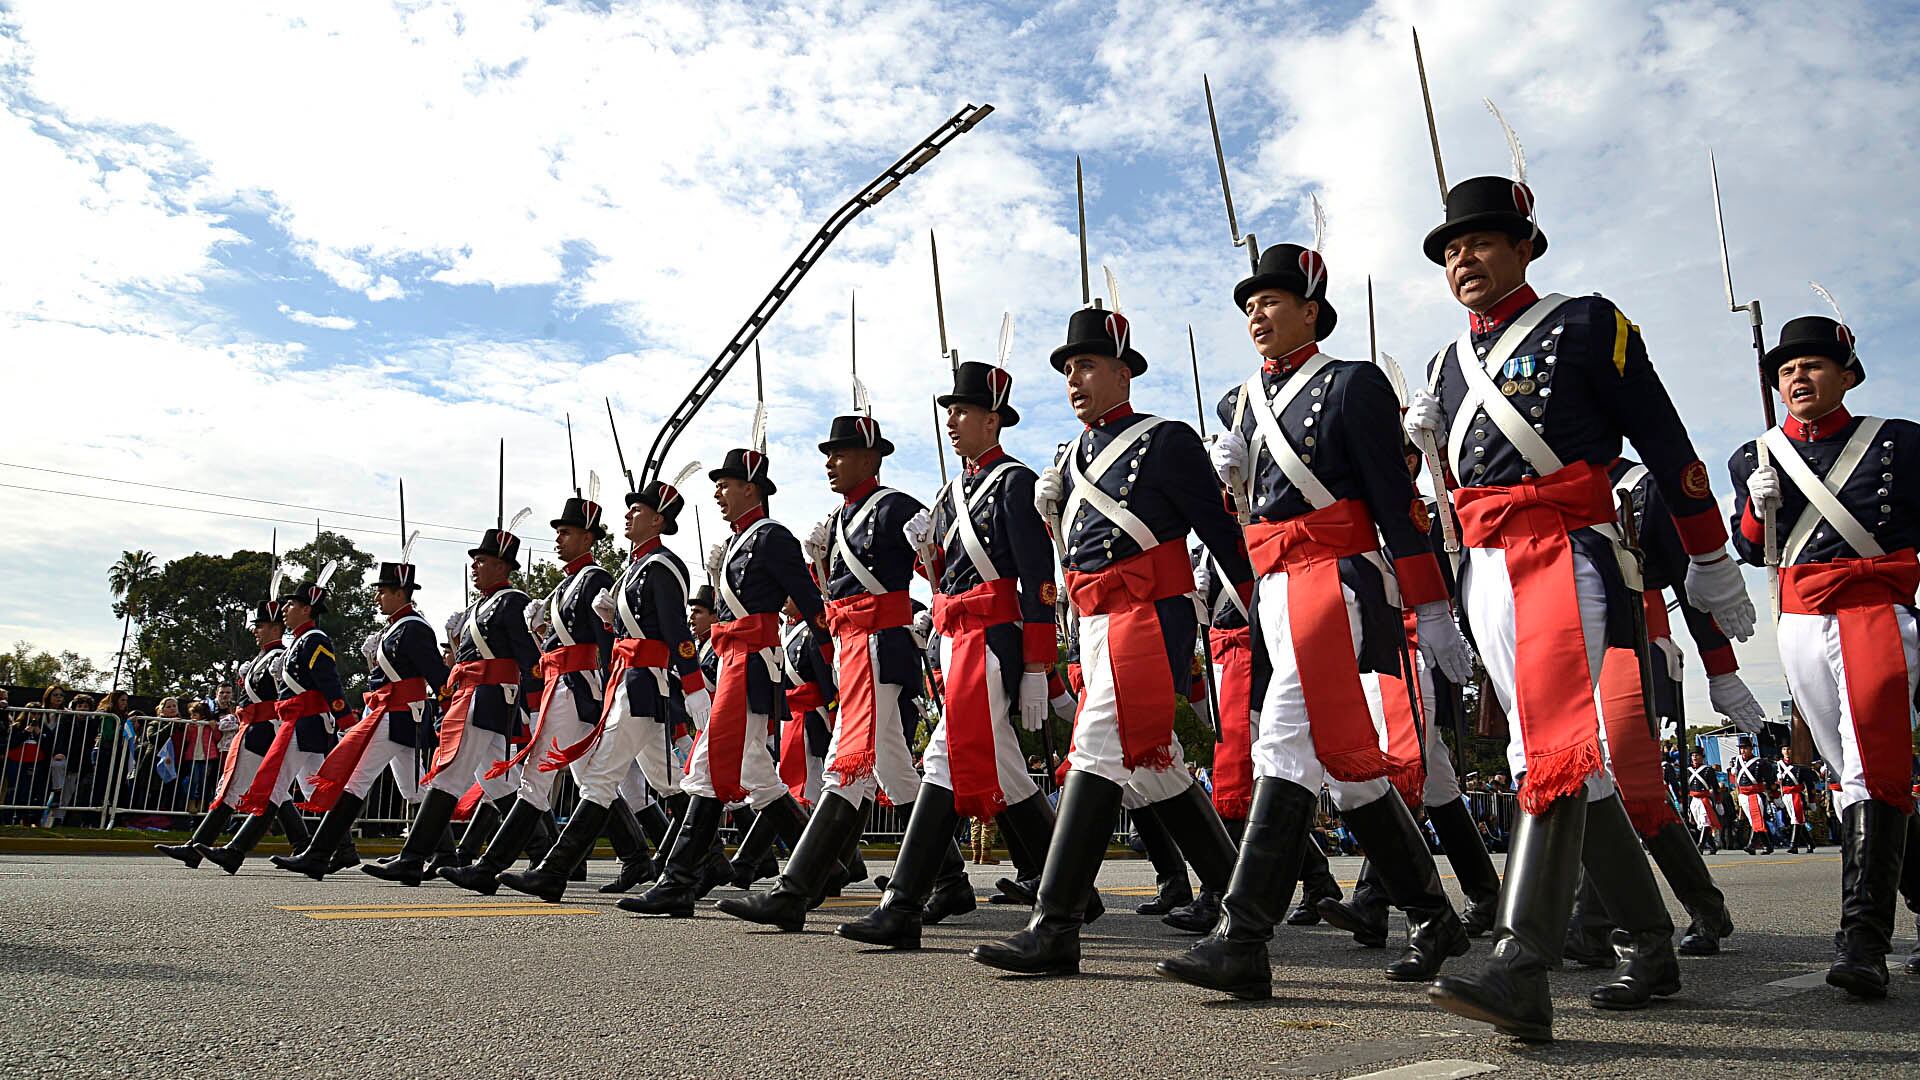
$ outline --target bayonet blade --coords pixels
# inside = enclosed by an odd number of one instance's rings
[[[1430,94],[1430,90],[1417,28],[1412,29],[1413,44],[1425,115],[1440,194],[1443,207],[1449,190],[1445,174],[1435,118]]]
[[[616,447],[616,453],[623,473],[626,478],[630,492],[635,490],[633,475],[625,462],[624,454],[618,434],[613,412],[609,398],[604,398],[608,415],[611,434]]]
[[[1079,248],[1083,307],[1091,305],[1087,235],[1084,199],[1084,182],[1081,158],[1076,154],[1076,193]]]
[[[581,497],[581,490],[578,482],[574,443],[571,429],[570,412],[566,414],[566,424],[569,454],[570,485],[575,491],[577,497]]]
[[[934,232],[929,230],[929,239],[936,306],[936,316],[939,335],[940,356],[950,359],[950,367],[957,367],[957,359],[951,357],[949,350],[947,331],[945,323],[943,296],[937,246],[937,239]]]
[[[499,441],[499,454],[497,496],[497,532],[505,532],[504,505],[504,436]]]
[[[1737,303],[1731,273],[1727,234],[1724,222],[1721,194],[1717,174],[1717,164],[1712,149],[1709,148],[1710,173],[1717,231],[1726,297],[1730,312],[1739,312],[1743,307]]]
[[[1190,322],[1187,327],[1192,368],[1193,382],[1199,433],[1204,440],[1207,436],[1207,426],[1202,392],[1200,371],[1198,366],[1197,349],[1193,328]]]
[[[1366,280],[1367,287],[1368,325],[1370,357],[1375,363],[1379,364],[1379,356],[1377,341],[1373,282],[1369,273]],[[1404,393],[1401,398],[1404,402]]]

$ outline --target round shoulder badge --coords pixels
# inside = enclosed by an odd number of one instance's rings
[[[1683,471],[1681,478],[1682,491],[1689,499],[1708,499],[1712,496],[1707,468],[1702,461],[1696,460]]]
[[[693,641],[690,639],[681,642],[678,648],[678,652],[681,658],[686,659],[691,659],[695,657],[697,652],[696,647]]]

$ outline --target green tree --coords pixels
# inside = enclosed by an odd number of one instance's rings
[[[30,642],[17,640],[10,651],[0,653],[0,684],[30,687],[46,687],[56,683],[71,688],[97,690],[103,674],[90,660],[71,650],[62,651],[58,656],[43,650],[36,650]]]
[[[249,629],[252,607],[264,599],[271,577],[272,556],[266,552],[244,550],[227,556],[198,553],[173,560],[137,586],[130,599],[143,613],[138,654],[150,670],[150,684],[164,691],[182,690],[203,693],[232,677],[239,663],[256,649]]]
[[[123,636],[116,662],[112,688],[119,689],[121,671],[125,666],[128,638],[136,607],[128,601],[136,588],[155,574],[155,557],[150,551],[133,551],[123,551],[122,555],[108,570],[108,583],[116,602],[114,606],[115,614],[123,618]],[[129,675],[129,686],[133,686],[134,678]]]

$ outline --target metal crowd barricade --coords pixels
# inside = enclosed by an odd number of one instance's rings
[[[111,813],[112,798],[117,787],[122,767],[110,750],[102,761],[100,732],[103,720],[118,724],[120,719],[110,714],[9,705],[4,735],[4,771],[0,771],[0,822],[43,826],[102,823]]]

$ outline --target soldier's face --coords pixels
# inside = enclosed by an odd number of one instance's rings
[[[1480,231],[1464,234],[1451,240],[1445,248],[1445,270],[1450,289],[1457,300],[1472,312],[1483,313],[1525,282],[1525,272],[1532,253],[1532,240],[1516,240],[1502,231]]]
[[[987,451],[999,441],[1000,418],[998,413],[977,405],[958,403],[947,407],[946,429],[950,443],[960,458],[971,461]]]
[[[724,477],[716,481],[714,499],[724,519],[730,523],[760,504],[761,500],[757,487],[750,483],[730,477]]]
[[[506,584],[512,568],[503,560],[495,556],[481,555],[474,557],[470,567],[474,586],[478,589],[485,590]]]
[[[661,515],[643,504],[637,503],[628,508],[625,521],[625,537],[635,545],[643,544],[660,534],[664,519]]]
[[[256,623],[253,628],[253,633],[257,646],[263,650],[277,643],[282,639],[284,631],[282,625],[278,623]]]
[[[695,637],[700,640],[706,640],[715,616],[711,610],[701,606],[694,606],[689,609],[689,625]]]
[[[1246,309],[1249,332],[1258,352],[1263,358],[1272,359],[1284,356],[1315,340],[1319,304],[1280,289],[1265,289],[1248,298]]]
[[[1791,416],[1804,421],[1816,420],[1839,406],[1845,394],[1855,383],[1856,375],[1826,356],[1808,356],[1789,360],[1779,368],[1776,387]]]
[[[311,607],[303,602],[295,600],[288,602],[285,606],[284,613],[287,624],[297,628],[312,620],[313,616]]]
[[[880,456],[877,451],[863,448],[834,449],[826,454],[825,467],[831,490],[838,494],[844,494],[857,488],[877,476],[880,466]]]
[[[1131,372],[1124,362],[1116,358],[1089,354],[1082,354],[1068,359],[1065,371],[1069,402],[1077,418],[1084,424],[1089,424],[1129,398]]]
[[[411,602],[404,589],[381,585],[375,588],[377,605],[384,616],[390,617],[402,610]]]
[[[556,553],[563,564],[587,554],[592,550],[593,534],[583,529],[568,525],[562,525],[555,529],[555,539]]]

